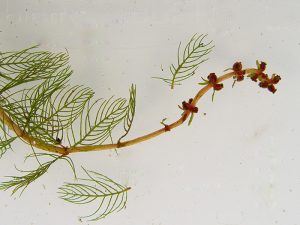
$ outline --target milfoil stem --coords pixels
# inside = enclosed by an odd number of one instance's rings
[[[143,136],[138,137],[134,139],[122,142],[111,144],[95,145],[85,146],[67,147],[51,145],[31,137],[25,132],[6,114],[4,110],[0,106],[0,117],[8,128],[16,133],[16,135],[28,144],[32,146],[46,151],[64,155],[71,153],[79,152],[98,151],[116,149],[122,148],[140,143],[151,139],[156,137],[177,127],[184,123],[191,114],[191,112],[187,110],[184,112],[178,120],[162,128],[150,133]],[[205,95],[212,87],[212,85],[208,84],[198,91],[190,105],[195,106],[204,94]],[[235,75],[234,71],[223,75],[218,78],[217,82],[219,83],[231,78]],[[245,70],[247,74],[255,73],[259,70],[251,68]]]

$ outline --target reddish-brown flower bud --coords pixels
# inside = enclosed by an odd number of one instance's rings
[[[192,105],[191,102],[192,104],[193,99],[191,99],[193,98],[189,99],[189,102],[183,101],[182,104],[182,108],[183,110],[187,110],[191,112],[196,113],[198,112],[198,108],[197,107]]]
[[[251,79],[256,82],[258,78],[259,82],[259,86],[263,88],[267,88],[270,92],[274,93],[278,90],[275,88],[275,84],[277,84],[281,79],[282,78],[278,75],[273,74],[271,78],[265,73],[264,73],[267,64],[264,62],[258,63],[257,61],[258,69],[256,73],[250,75]]]
[[[244,74],[240,75],[237,75],[236,77],[236,81],[240,81],[244,80]]]
[[[213,84],[217,82],[217,77],[215,73],[210,73],[207,78],[210,83]]]
[[[261,71],[265,71],[266,67],[267,64],[265,62],[261,62],[259,68]]]
[[[273,84],[277,84],[281,79],[282,78],[278,75],[275,75],[273,74],[271,79]]]
[[[269,84],[271,85],[268,85],[268,90],[274,94],[277,90],[276,89],[274,85],[273,84]]]
[[[258,76],[252,76],[251,79],[252,81],[257,82],[257,80]]]
[[[268,81],[266,80],[264,80],[260,82],[259,85],[259,86],[263,88],[267,88],[268,86]]]
[[[249,75],[252,81],[257,82],[258,76],[260,74],[256,73],[253,73]]]
[[[209,83],[212,85],[213,89],[217,91],[222,89],[223,88],[223,84],[221,83],[219,83],[221,84],[217,83],[217,77],[215,73],[210,73],[207,78],[208,78]]]
[[[237,62],[233,64],[232,70],[234,71],[235,75],[233,78],[236,80],[234,81],[240,81],[244,80],[244,76],[246,72],[245,70],[242,70],[242,64],[241,62]]]
[[[235,63],[234,63],[232,68],[234,72],[238,73],[238,72],[242,70],[242,63],[241,62],[237,62]]]
[[[213,85],[213,89],[217,91],[221,90],[223,88],[223,84],[222,83],[220,84],[217,83]]]

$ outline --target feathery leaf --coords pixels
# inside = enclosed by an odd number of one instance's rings
[[[53,53],[45,51],[32,51],[38,46],[36,46],[19,51],[0,53],[0,77],[3,78],[1,86],[0,94],[10,89],[19,85],[33,81],[37,81],[47,79],[51,77],[56,75],[57,70],[64,67],[68,62],[69,58],[68,54],[64,53]]]
[[[87,174],[88,178],[78,180],[85,181],[85,183],[66,183],[61,187],[59,189],[60,198],[68,202],[78,204],[86,204],[98,201],[98,206],[96,210],[91,214],[81,218],[87,218],[94,221],[101,219],[114,212],[119,211],[125,207],[127,200],[127,191],[131,188],[120,185],[109,178],[99,173],[93,171],[89,171],[83,168],[84,172]],[[93,184],[86,184],[86,182],[92,183]]]
[[[71,126],[71,132],[68,133],[68,138],[70,146],[72,146],[102,144],[106,139],[110,137],[113,129],[123,120],[126,115],[127,106],[126,105],[126,99],[120,98],[115,99],[111,98],[107,100],[100,100],[94,101],[90,106],[89,102],[88,102],[84,113],[81,114],[79,127],[74,128],[73,123]],[[79,129],[79,137],[76,137],[76,132],[77,134]],[[93,113],[95,116],[93,117]]]
[[[54,154],[44,153],[38,153],[34,154],[30,154],[27,158],[45,156],[52,158],[52,160],[42,163],[37,169],[28,171],[27,171],[16,169],[22,173],[27,173],[23,176],[9,176],[11,180],[0,183],[0,190],[7,190],[11,188],[13,188],[12,195],[19,191],[20,189],[20,196],[28,186],[30,184],[47,172],[50,166],[59,159],[62,159],[66,161],[70,166],[73,172],[75,177],[76,177],[76,175],[74,165],[72,161],[69,157],[65,156],[58,156]]]
[[[207,35],[202,35],[204,34],[199,35],[195,34],[192,37],[185,47],[183,51],[181,49],[181,42],[179,45],[177,53],[177,63],[170,66],[169,69],[171,73],[171,78],[153,77],[162,80],[171,86],[173,90],[175,85],[180,85],[182,81],[187,79],[194,75],[200,64],[208,60],[206,57],[211,51],[214,46],[211,45],[212,41],[207,43],[203,43],[203,41]]]

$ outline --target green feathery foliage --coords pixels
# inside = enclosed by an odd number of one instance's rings
[[[57,95],[65,92],[67,88],[66,85],[67,80],[71,73],[67,67],[58,72],[56,77],[45,79],[42,83],[37,85],[30,89],[24,89],[21,95],[17,92],[13,95],[6,97],[6,104],[1,105],[2,109],[18,124],[18,126],[32,137],[43,141],[47,143],[55,143],[55,137],[64,124],[62,122],[68,111],[66,110],[72,111],[71,106],[75,103],[69,98],[65,102],[63,98],[58,100]],[[16,99],[18,94],[21,100],[13,101],[12,98]]]
[[[30,78],[26,82],[34,80],[36,83],[29,88],[25,87],[21,90],[13,90],[14,85],[5,85],[1,91],[1,107],[13,120],[19,127],[32,137],[49,144],[59,144],[66,136],[69,146],[101,144],[111,135],[113,129],[122,122],[124,123],[125,137],[129,132],[133,119],[135,108],[135,101],[136,89],[133,84],[130,90],[130,97],[127,105],[127,100],[122,98],[104,100],[102,99],[93,100],[94,93],[91,89],[81,86],[71,86],[68,84],[69,78],[73,72],[67,64],[68,56],[64,53],[55,54],[47,52],[33,52],[34,47],[17,52],[7,53],[2,53],[3,58],[0,62],[0,72],[6,78],[13,77],[11,82],[22,84],[25,82],[21,74],[26,73]],[[45,76],[36,78],[31,74],[26,70],[31,70],[31,67],[38,68],[43,67],[38,71]],[[79,123],[79,132],[77,132],[77,127]],[[20,82],[16,82],[19,78]]]
[[[61,187],[59,189],[60,198],[68,202],[78,204],[85,204],[97,202],[98,206],[96,210],[90,215],[81,217],[82,218],[86,218],[93,221],[101,219],[114,212],[119,211],[126,206],[127,198],[127,193],[130,188],[121,185],[115,182],[109,178],[99,173],[93,171],[89,171],[83,168],[84,171],[89,178],[79,179],[79,181],[87,182],[93,184],[94,182],[94,185],[83,183],[66,183]]]
[[[70,86],[69,79],[73,72],[68,64],[69,56],[65,53],[54,53],[36,50],[37,46],[19,51],[0,53],[0,109],[23,131],[33,140],[50,145],[64,147],[66,142],[70,147],[99,144],[104,143],[108,138],[112,138],[112,132],[119,124],[123,124],[124,131],[122,136],[118,138],[119,141],[127,135],[132,127],[136,106],[136,88],[133,84],[129,91],[129,101],[123,98],[93,99],[95,93],[91,89],[80,85]],[[129,189],[118,184],[103,175],[90,171],[85,171],[90,179],[80,179],[86,182],[97,183],[99,188],[94,189],[88,184],[67,184],[59,190],[66,192],[64,199],[74,203],[79,203],[79,199],[71,197],[70,190],[76,190],[73,194],[77,196],[81,191],[86,194],[91,193],[97,194],[95,199],[102,199],[99,207],[92,216],[99,214],[95,219],[103,218],[107,215],[124,207],[127,200],[127,193]],[[23,174],[19,176],[10,176],[10,180],[0,183],[0,190],[12,189],[12,195],[20,190],[20,195],[34,181],[46,173],[51,166],[59,159],[66,160],[75,174],[74,164],[69,157],[46,153],[37,153],[33,152],[28,158],[35,157],[39,163],[38,168],[29,171],[17,170]],[[12,142],[19,138],[8,135],[8,129],[0,117],[0,158],[11,146]],[[82,196],[80,203],[84,203]],[[40,157],[44,162],[40,163]],[[50,157],[49,161],[44,160]]]
[[[95,100],[90,106],[90,102],[88,102],[85,112],[81,113],[79,127],[71,125],[71,135],[68,136],[69,145],[73,147],[83,145],[89,145],[102,144],[106,139],[110,137],[112,131],[119,123],[123,121],[127,110],[126,99],[120,98],[115,99],[111,98],[107,100]],[[92,117],[93,114],[96,114],[96,116]],[[76,136],[77,132],[80,135]]]
[[[53,53],[42,51],[34,51],[36,47],[32,47],[18,52],[1,53],[0,64],[0,72],[3,83],[0,93],[1,99],[1,108],[24,132],[28,133],[31,137],[39,139],[47,143],[55,143],[58,130],[57,125],[63,116],[61,112],[67,107],[72,108],[67,104],[73,101],[63,102],[64,106],[57,104],[63,108],[57,109],[54,101],[63,101],[54,97],[60,93],[66,90],[67,84],[72,72],[67,64],[69,58],[66,53]],[[53,114],[49,111],[57,110]],[[26,83],[27,85],[19,86]]]
[[[20,196],[26,188],[30,184],[47,172],[50,166],[55,162],[60,159],[62,159],[66,161],[70,166],[73,172],[75,177],[76,177],[75,168],[73,162],[69,157],[65,156],[58,156],[53,154],[45,153],[35,153],[37,154],[32,154],[27,157],[27,158],[36,157],[42,157],[46,156],[52,158],[52,160],[44,162],[45,163],[40,164],[38,168],[34,170],[28,171],[21,170],[17,169],[22,173],[27,173],[23,176],[9,176],[11,180],[0,183],[0,190],[7,190],[11,188],[13,188],[12,195],[19,191],[20,189]]]
[[[68,54],[64,53],[53,53],[45,51],[33,51],[38,47],[36,46],[19,51],[17,51],[0,53],[0,67],[1,87],[0,94],[12,88],[29,82],[42,80],[51,78],[52,77],[56,77],[56,72],[67,64],[69,59]]]
[[[213,46],[211,45],[212,41],[205,43],[203,41],[207,35],[202,35],[204,34],[199,35],[195,34],[192,37],[185,47],[183,51],[181,49],[181,41],[178,47],[177,56],[177,63],[170,66],[169,69],[171,73],[171,78],[153,77],[162,80],[171,86],[171,89],[174,89],[175,85],[180,85],[182,81],[187,79],[193,76],[198,68],[200,64],[208,60],[209,59],[205,57],[212,51]]]

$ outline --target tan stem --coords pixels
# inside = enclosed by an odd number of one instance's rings
[[[60,154],[64,155],[68,153],[66,149],[66,148],[59,147],[54,145],[48,144],[36,139],[31,137],[25,132],[6,114],[4,110],[0,107],[0,117],[5,125],[11,130],[15,132],[16,135],[28,144],[32,146],[43,150]]]
[[[111,144],[96,145],[86,146],[64,147],[52,145],[48,144],[36,139],[32,138],[25,132],[13,121],[10,118],[4,111],[1,107],[0,110],[0,117],[3,121],[5,125],[9,127],[9,129],[15,132],[17,136],[24,140],[28,144],[32,146],[46,151],[60,154],[65,155],[71,153],[79,152],[98,151],[120,148],[122,148],[140,143],[151,139],[162,134],[171,130],[179,126],[184,123],[191,113],[190,111],[186,110],[181,116],[178,120],[162,128],[148,134],[144,135],[128,141]],[[200,89],[193,99],[191,104],[196,107],[196,105],[203,95],[213,87],[209,83]],[[217,82],[219,83],[225,80],[229,79],[233,77],[235,73],[231,72],[223,75],[218,78]],[[257,69],[246,69],[246,74],[249,74],[257,72]]]

